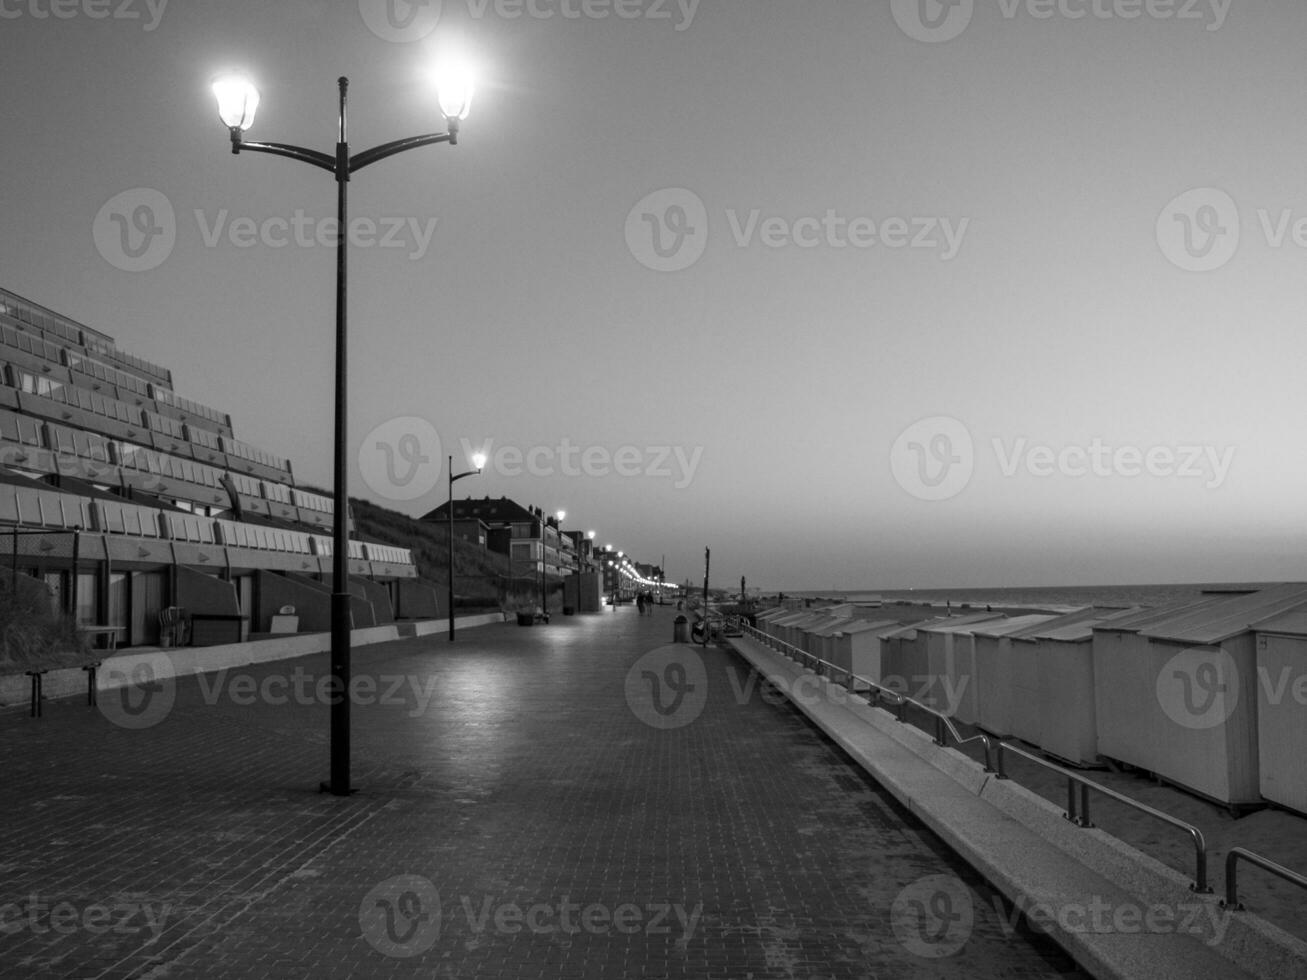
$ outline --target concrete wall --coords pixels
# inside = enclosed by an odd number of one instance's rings
[[[448,614],[446,607],[447,597],[443,594],[431,583],[418,580],[402,580],[397,583],[398,587],[398,600],[394,615],[397,620],[437,619]]]

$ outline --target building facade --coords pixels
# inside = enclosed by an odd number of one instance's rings
[[[161,638],[161,613],[182,606],[192,618],[195,642],[225,642],[268,631],[271,617],[284,605],[296,606],[301,629],[328,628],[334,500],[296,484],[290,459],[237,439],[228,413],[178,395],[169,369],[118,349],[112,337],[0,288],[0,568],[44,581],[55,606],[72,611],[80,623],[119,627],[119,646],[156,644]],[[374,542],[349,541],[354,626],[391,622],[398,616],[435,614],[431,591],[416,584],[417,570],[409,550]]]

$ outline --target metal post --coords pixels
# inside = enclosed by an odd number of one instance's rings
[[[702,646],[707,646],[710,629],[709,579],[710,567],[710,548],[705,548],[705,569],[703,593],[704,613],[704,629],[703,633]]]
[[[448,459],[448,614],[448,639],[452,642],[455,638],[454,601],[454,561],[453,552],[454,548],[453,539],[454,528],[453,523],[453,485],[454,481],[452,461],[453,457],[449,454]]]
[[[74,528],[73,533],[72,566],[69,596],[70,612],[76,622],[78,591],[78,573],[80,534],[80,528]]]
[[[346,465],[347,455],[347,189],[349,178],[349,159],[346,125],[346,102],[348,78],[338,78],[339,94],[339,137],[336,153],[335,177],[338,188],[336,333],[334,472],[333,594],[331,600],[331,725],[330,782],[323,787],[336,796],[348,796],[352,791],[350,785],[350,706],[349,702],[351,621],[347,526],[348,494]]]

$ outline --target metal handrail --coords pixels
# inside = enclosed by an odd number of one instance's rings
[[[792,651],[806,668],[810,668],[820,677],[824,667],[845,677],[844,686],[855,697],[861,694],[856,685],[861,683],[877,694],[878,698],[890,700],[896,708],[895,715],[899,722],[904,722],[903,711],[904,705],[911,705],[935,718],[935,745],[946,746],[945,732],[949,733],[957,745],[964,745],[978,741],[983,744],[985,757],[984,772],[995,773],[999,771],[993,763],[994,741],[983,732],[964,738],[953,723],[950,717],[934,708],[901,693],[882,686],[878,682],[854,673],[849,669],[822,659],[746,624],[743,628],[746,635],[752,634],[766,645],[790,659],[797,659],[785,651]]]
[[[1207,858],[1205,838],[1199,828],[1036,756],[1014,745],[979,734],[963,740],[949,717],[934,709],[906,696],[881,687],[878,683],[854,674],[846,668],[824,661],[805,651],[751,627],[746,627],[747,632],[756,636],[766,645],[791,659],[784,647],[801,657],[805,667],[810,659],[817,665],[816,671],[820,676],[823,665],[846,675],[849,690],[854,691],[854,681],[861,681],[882,695],[889,694],[896,700],[898,721],[902,721],[902,706],[909,703],[935,717],[936,745],[946,745],[943,734],[946,729],[960,745],[980,739],[985,747],[985,772],[994,772],[999,779],[1009,779],[1004,770],[1003,755],[1005,749],[1067,777],[1068,806],[1064,817],[1079,827],[1093,828],[1089,812],[1089,790],[1094,790],[1187,832],[1194,841],[1196,856],[1195,882],[1190,885],[1192,891],[1204,894],[1212,893],[1207,878]],[[1276,866],[1268,869],[1278,873],[1289,870]],[[991,747],[995,752],[996,764],[991,767]],[[1255,855],[1237,848],[1250,861]],[[1079,808],[1076,801],[1076,785],[1080,788]],[[1226,858],[1228,870],[1232,858]],[[1307,878],[1301,881],[1307,888]]]
[[[1159,810],[1048,761],[1009,743],[999,740],[997,745],[998,761],[998,779],[1008,778],[1003,767],[1004,751],[1009,751],[1067,778],[1067,791],[1068,807],[1064,817],[1078,826],[1094,828],[1089,812],[1089,790],[1094,790],[1188,833],[1195,843],[1195,880],[1190,887],[1194,892],[1204,894],[1212,893],[1207,878],[1207,857],[1205,839],[1199,828]],[[1080,787],[1080,806],[1077,812],[1075,787]]]
[[[1227,854],[1225,862],[1225,874],[1226,896],[1220,903],[1221,908],[1233,911],[1244,911],[1245,907],[1237,900],[1237,863],[1240,858],[1302,888],[1307,889],[1307,877],[1242,847],[1234,846]]]

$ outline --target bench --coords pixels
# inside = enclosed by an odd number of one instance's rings
[[[29,717],[42,717],[42,705],[44,698],[44,675],[56,667],[45,667],[28,670],[23,673],[31,679],[29,707]],[[102,659],[80,659],[64,665],[68,668],[76,666],[87,674],[87,704],[92,707],[98,703],[96,682],[97,672],[102,663]],[[92,638],[104,637],[106,641],[106,649],[110,657],[115,653],[118,634],[124,631],[126,627],[105,625],[78,626],[78,632]]]

